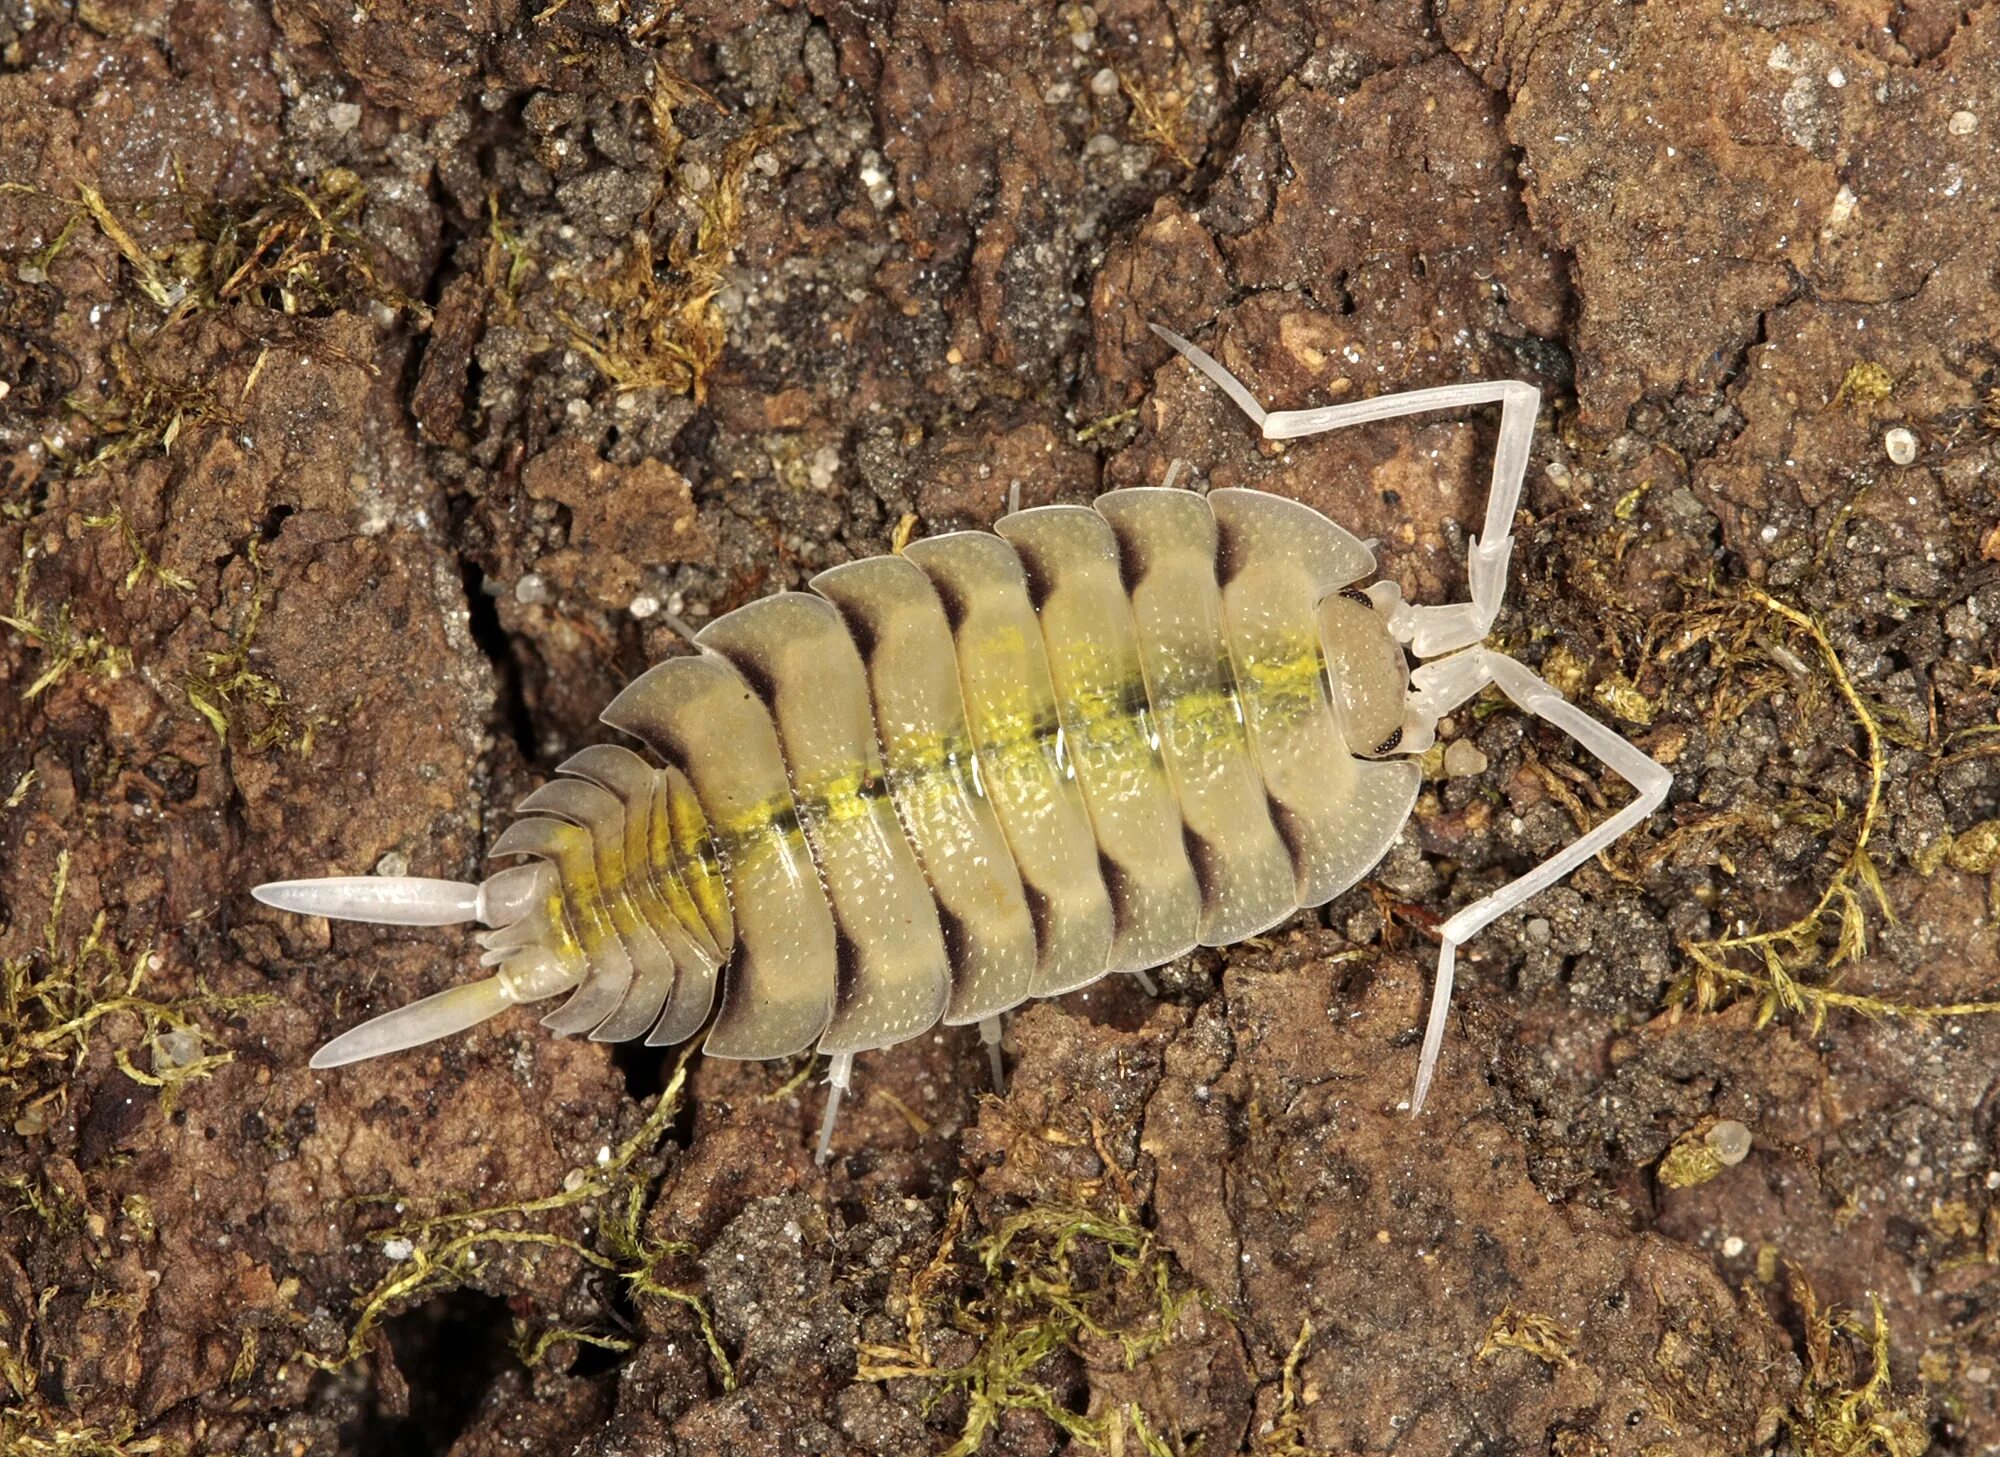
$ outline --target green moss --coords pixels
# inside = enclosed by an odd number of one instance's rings
[[[1304,1413],[1313,1400],[1299,1385],[1298,1371],[1315,1332],[1308,1317],[1302,1321],[1299,1334],[1286,1358],[1281,1375],[1279,1401],[1268,1428],[1260,1434],[1253,1449],[1258,1457],[1323,1457],[1322,1451],[1308,1446],[1304,1439]]]
[[[356,312],[379,305],[407,314],[421,326],[429,321],[429,308],[390,284],[376,269],[374,247],[356,226],[368,194],[362,179],[349,169],[334,166],[304,185],[286,184],[243,207],[196,200],[182,187],[174,193],[137,204],[148,216],[179,235],[172,245],[148,248],[139,241],[111,202],[87,185],[70,198],[20,184],[0,184],[0,190],[29,195],[70,212],[56,240],[27,266],[39,278],[81,227],[91,224],[122,257],[136,291],[160,312],[143,327],[136,319],[110,353],[114,388],[101,400],[70,396],[65,405],[92,428],[88,448],[60,457],[79,476],[171,448],[182,433],[201,423],[233,421],[248,384],[233,404],[217,397],[201,374],[173,380],[153,365],[163,340],[196,314],[245,307],[293,316]]]
[[[716,297],[743,229],[743,182],[756,155],[792,127],[769,122],[752,128],[724,152],[712,185],[693,201],[697,221],[691,232],[676,236],[664,260],[656,260],[645,231],[635,234],[608,270],[596,275],[554,279],[562,304],[557,313],[575,347],[619,393],[655,388],[704,400],[707,379],[720,359],[726,327]],[[654,112],[664,166],[671,172],[680,149],[680,135],[672,119],[673,108],[696,98],[716,104],[697,89],[671,82],[663,74]]]
[[[1183,1311],[1200,1296],[1124,1203],[1107,1213],[1076,1205],[1033,1205],[969,1241],[967,1188],[960,1185],[936,1253],[911,1282],[905,1302],[907,1340],[900,1346],[863,1345],[858,1377],[870,1381],[913,1379],[930,1384],[933,1406],[952,1396],[965,1402],[966,1416],[946,1457],[971,1457],[1008,1411],[1035,1411],[1059,1428],[1076,1447],[1102,1451],[1133,1437],[1147,1453],[1166,1449],[1143,1411],[1132,1403],[1091,1417],[1068,1408],[1053,1388],[1047,1364],[1061,1352],[1100,1362],[1113,1352],[1128,1371],[1175,1342]],[[969,1360],[938,1366],[929,1331],[947,1328],[977,1342]]]
[[[69,1420],[36,1398],[17,1406],[0,1408],[0,1449],[14,1457],[172,1457],[189,1451],[184,1443],[158,1437],[139,1437],[136,1416],[128,1413],[111,1427]]]
[[[122,582],[122,590],[129,593],[142,579],[150,579],[178,591],[190,594],[194,589],[194,583],[185,576],[159,565],[145,548],[122,508],[114,508],[109,514],[83,517],[83,525],[88,528],[117,530],[122,542],[133,558],[133,565]]]
[[[105,936],[106,917],[101,911],[80,943],[66,940],[61,929],[71,861],[67,850],[59,854],[42,944],[25,955],[0,959],[0,1121],[27,1137],[47,1126],[49,1105],[65,1101],[70,1072],[84,1060],[96,1035],[112,1024],[114,1062],[131,1080],[160,1090],[163,1110],[169,1111],[183,1088],[232,1060],[229,1052],[212,1050],[217,1040],[197,1016],[238,1014],[272,1000],[262,996],[223,997],[203,991],[165,1002],[143,995],[143,978],[159,964],[148,945],[118,949]],[[150,1070],[141,1068],[132,1057],[140,1047],[149,1052]]]
[[[22,694],[22,702],[32,702],[76,669],[115,680],[131,668],[130,650],[111,642],[100,630],[78,627],[70,602],[58,602],[51,610],[47,603],[29,601],[35,561],[35,549],[24,539],[21,564],[17,574],[11,614],[0,614],[0,622],[42,655],[36,676]]]
[[[1482,1363],[1491,1360],[1504,1351],[1521,1351],[1550,1366],[1571,1369],[1576,1366],[1577,1332],[1562,1325],[1551,1317],[1533,1312],[1521,1312],[1508,1305],[1493,1319],[1476,1359]]]
[[[1690,967],[1668,991],[1669,1007],[1706,1011],[1743,995],[1757,998],[1759,1028],[1781,1013],[1810,1016],[1815,1034],[1835,1009],[1875,1016],[1925,1018],[2000,1013],[2000,1001],[1924,1005],[1847,991],[1807,977],[1861,960],[1868,948],[1868,906],[1893,923],[1894,916],[1869,847],[1881,816],[1887,762],[1882,729],[1875,712],[1858,691],[1817,618],[1748,587],[1742,598],[1760,614],[1747,620],[1737,613],[1733,648],[1721,625],[1731,614],[1720,614],[1691,639],[1710,642],[1726,675],[1739,677],[1755,643],[1773,681],[1732,699],[1729,688],[1719,689],[1712,713],[1719,724],[1760,695],[1792,685],[1811,669],[1791,647],[1764,635],[1772,625],[1801,635],[1858,727],[1865,745],[1869,787],[1857,818],[1840,802],[1831,802],[1817,815],[1797,807],[1788,818],[1828,834],[1850,826],[1847,848],[1810,909],[1785,927],[1681,943]],[[1673,849],[1672,837],[1653,853],[1660,858]]]
[[[665,1280],[660,1272],[671,1259],[693,1252],[685,1245],[647,1240],[643,1228],[657,1166],[652,1161],[681,1106],[691,1049],[640,1127],[609,1156],[591,1167],[572,1170],[559,1190],[537,1198],[431,1216],[383,1231],[374,1237],[385,1247],[396,1245],[400,1256],[374,1285],[356,1298],[355,1319],[344,1347],[332,1356],[306,1355],[309,1364],[334,1371],[360,1360],[381,1321],[396,1312],[472,1281],[493,1258],[509,1254],[531,1257],[537,1249],[561,1249],[587,1264],[623,1280],[634,1296],[682,1304],[693,1312],[726,1389],[735,1389],[735,1373],[718,1337],[704,1299]],[[629,1351],[636,1343],[619,1332],[557,1327],[536,1334],[523,1325],[516,1329],[515,1348],[525,1363],[535,1366],[562,1343],[584,1343],[615,1351]],[[595,1248],[551,1228],[546,1216],[591,1203],[602,1211]]]
[[[191,706],[211,725],[220,740],[227,743],[235,712],[246,714],[248,748],[256,752],[278,745],[304,756],[311,753],[319,724],[312,716],[301,721],[295,714],[282,687],[272,679],[251,669],[248,663],[265,604],[264,580],[255,539],[246,545],[246,555],[253,573],[251,600],[242,626],[224,650],[201,653],[201,670],[184,679],[183,689]]]
[[[170,451],[185,432],[212,423],[234,423],[236,416],[224,407],[205,380],[174,381],[153,370],[150,349],[119,343],[109,350],[113,387],[108,397],[88,402],[75,395],[64,400],[68,409],[90,426],[89,448],[60,456],[74,477],[83,477],[151,455]]]
[[[1797,1267],[1790,1268],[1790,1288],[1804,1325],[1806,1371],[1786,1422],[1802,1457],[1921,1457],[1931,1446],[1923,1398],[1898,1399],[1892,1387],[1889,1360],[1889,1331],[1879,1298],[1870,1297],[1871,1319],[1865,1323],[1856,1314],[1821,1308],[1811,1284]],[[1865,1355],[1867,1375],[1859,1370]]]

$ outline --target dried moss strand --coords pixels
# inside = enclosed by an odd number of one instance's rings
[[[1912,1004],[1801,982],[1792,963],[1813,958],[1827,916],[1838,913],[1839,935],[1828,968],[1855,961],[1866,953],[1866,920],[1856,880],[1866,889],[1881,913],[1893,922],[1895,916],[1867,848],[1880,816],[1887,766],[1882,730],[1817,619],[1752,587],[1747,598],[1809,636],[1842,698],[1866,742],[1869,782],[1852,846],[1807,913],[1781,928],[1683,944],[1696,968],[1669,996],[1706,1011],[1718,1003],[1720,989],[1728,986],[1762,995],[1758,1024],[1763,1026],[1780,1010],[1812,1014],[1816,1028],[1831,1009],[1919,1019],[2000,1013],[2000,1001],[1981,1000],[1934,1004]],[[1734,952],[1753,952],[1762,963],[1760,970],[1744,969],[1728,959]]]
[[[673,1075],[642,1124],[600,1164],[573,1171],[560,1191],[524,1201],[435,1216],[382,1233],[383,1242],[404,1241],[410,1247],[402,1268],[392,1269],[358,1300],[355,1320],[343,1349],[331,1358],[309,1352],[304,1358],[318,1369],[336,1372],[364,1356],[381,1321],[404,1303],[462,1286],[479,1269],[481,1252],[488,1248],[524,1247],[562,1249],[594,1268],[623,1277],[635,1292],[681,1303],[692,1309],[727,1390],[735,1387],[735,1373],[717,1335],[705,1302],[697,1295],[664,1283],[654,1273],[666,1257],[687,1252],[684,1246],[646,1242],[641,1234],[650,1180],[627,1174],[635,1163],[658,1147],[680,1109],[693,1048],[682,1054]],[[619,1193],[626,1193],[622,1211],[605,1225],[602,1251],[548,1229],[493,1229],[494,1222],[553,1212]],[[528,1345],[538,1356],[557,1340],[579,1338],[572,1330]],[[593,1336],[592,1343],[605,1344],[616,1338]]]

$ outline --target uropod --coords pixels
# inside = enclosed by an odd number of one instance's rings
[[[1668,771],[1511,658],[1483,646],[1501,605],[1539,395],[1522,381],[1472,382],[1305,410],[1269,411],[1212,357],[1178,335],[1155,330],[1275,441],[1436,410],[1499,404],[1501,418],[1484,524],[1468,551],[1469,602],[1419,606],[1381,579],[1370,547],[1307,505],[1253,489],[1121,488],[1085,506],[1044,506],[819,573],[808,592],[780,592],[723,615],[693,635],[697,652],[656,664],[615,697],[601,718],[651,751],[596,744],[562,762],[489,850],[516,863],[477,884],[409,877],[329,877],[256,886],[262,903],[300,913],[404,926],[477,922],[489,976],[382,1014],[326,1043],[311,1066],[330,1069],[462,1032],[515,1004],[567,997],[543,1022],[555,1031],[666,1046],[705,1032],[707,1055],[770,1060],[815,1047],[832,1058],[821,1159],[856,1055],[914,1038],[937,1024],[978,1026],[998,1069],[999,1018],[1016,1005],[1252,936],[1347,889],[1375,866],[1410,817],[1438,719],[1493,685],[1521,708],[1569,734],[1633,786],[1635,799],[1545,862],[1447,919],[1410,1107],[1421,1112],[1440,1056],[1458,946],[1634,827],[1665,799]]]

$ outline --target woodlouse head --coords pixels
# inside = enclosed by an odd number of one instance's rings
[[[1391,633],[1386,619],[1366,594],[1349,590],[1326,598],[1318,607],[1321,641],[1327,667],[1328,685],[1336,715],[1351,751],[1363,757],[1381,757],[1396,752],[1401,743],[1409,681],[1408,656]]]

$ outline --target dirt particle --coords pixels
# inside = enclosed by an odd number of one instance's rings
[[[1474,778],[1486,772],[1489,762],[1487,756],[1469,739],[1458,739],[1451,742],[1444,751],[1443,766],[1446,776],[1455,779]]]

